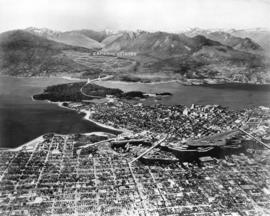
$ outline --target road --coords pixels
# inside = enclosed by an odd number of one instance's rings
[[[256,141],[264,146],[268,149],[270,149],[270,145],[267,144],[263,142],[246,131],[241,128],[242,122],[244,122],[244,121],[243,119],[241,123],[240,122],[238,127],[237,125],[237,129],[240,131],[244,133]],[[246,121],[248,121],[249,117],[250,119],[251,114],[250,114],[247,120]],[[261,125],[262,120],[260,123]]]
[[[240,131],[246,134],[250,137],[254,139],[254,140],[258,142],[267,148],[270,149],[270,145],[267,144],[263,142],[249,133],[244,130],[240,128],[238,128]]]
[[[152,146],[140,155],[134,159],[130,162],[129,163],[130,165],[137,160],[149,152],[154,148],[161,144],[162,142],[168,138],[168,133],[166,136],[159,140]]]
[[[41,171],[40,171],[38,179],[36,182],[35,189],[37,189],[38,185],[41,180],[43,173],[45,169],[45,167],[48,161],[51,150],[52,145],[54,140],[54,136],[53,136],[49,145],[48,153],[47,154],[45,159],[44,164]]]
[[[81,94],[87,97],[95,98],[99,99],[104,97],[99,96],[86,94],[83,90],[83,88],[89,84],[94,82],[96,81],[100,81],[109,79],[113,77],[112,75],[107,75],[109,76],[106,76],[102,78],[93,79],[93,80],[88,79],[88,80],[80,89]]]

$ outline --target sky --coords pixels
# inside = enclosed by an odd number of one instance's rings
[[[179,32],[191,28],[202,28],[206,29],[221,28],[229,29],[230,28],[241,29],[262,27],[270,29],[270,0],[0,0],[0,32],[15,29],[21,29],[29,27],[48,28],[61,31],[84,29],[102,30],[106,29],[115,30],[137,30]]]

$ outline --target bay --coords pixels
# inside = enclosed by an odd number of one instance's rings
[[[31,97],[35,94],[42,92],[46,86],[71,82],[70,80],[59,78],[27,78],[5,77],[0,77],[0,148],[13,148],[21,145],[45,133],[53,132],[62,134],[94,132],[95,131],[110,132],[110,130],[101,127],[91,122],[84,120],[82,115],[79,115],[74,111],[59,107],[57,104],[48,103],[47,101],[33,101]]]

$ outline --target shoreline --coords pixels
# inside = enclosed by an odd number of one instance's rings
[[[113,131],[121,133],[129,132],[133,132],[126,129],[121,128],[119,129],[113,127],[102,123],[100,123],[92,119],[91,118],[91,111],[83,110],[79,110],[65,106],[62,104],[66,102],[62,102],[53,102],[49,100],[45,100],[46,102],[54,104],[57,104],[57,106],[71,110],[77,112],[77,114],[83,113],[86,115],[82,117],[83,119],[91,122],[105,129],[113,130]],[[14,150],[23,148],[23,146],[31,145],[31,142],[38,138],[36,138],[32,140],[17,147],[13,148],[1,148],[0,151],[3,150],[9,149],[12,150],[12,149]],[[111,80],[108,82],[121,82],[128,83],[130,82],[118,81]],[[31,97],[32,101],[37,101],[39,100],[34,99],[32,95]],[[167,81],[167,83],[170,82],[176,82],[174,81]],[[32,78],[30,77],[22,77],[25,78]],[[154,84],[152,83],[144,83],[147,84]],[[107,82],[105,81],[100,81],[103,82]],[[67,102],[67,103],[71,103],[69,102]],[[38,77],[41,78],[43,77]],[[41,135],[42,136],[45,134]],[[11,77],[10,75],[9,77]],[[90,133],[92,133],[91,131]],[[72,134],[71,132],[70,134]]]
[[[102,123],[96,121],[90,118],[92,113],[90,111],[84,110],[76,111],[78,110],[73,109],[63,105],[65,103],[70,103],[69,101],[61,102],[55,102],[48,100],[44,100],[49,103],[54,104],[62,108],[64,108],[75,112],[79,114],[79,113],[83,113],[86,115],[82,118],[93,123],[97,125],[106,129],[114,130],[114,131],[122,133],[126,131],[129,131],[125,129],[118,129],[108,125],[106,125]],[[33,96],[31,96],[32,100],[34,101],[38,101],[33,98]],[[90,133],[92,133],[91,131]]]
[[[144,84],[154,85],[157,84],[176,83],[183,85],[190,86],[197,86],[208,87],[220,85],[240,85],[259,86],[257,87],[266,86],[270,86],[270,83],[261,83],[263,84],[255,83],[251,83],[231,82],[216,82],[216,80],[215,79],[211,80],[214,82],[212,83],[193,83],[190,81],[185,81],[177,79],[166,80],[162,81],[144,82],[139,81],[137,82],[132,82],[119,80],[115,80],[111,79],[113,80],[107,80],[109,81],[117,83],[125,83]],[[86,81],[89,79],[85,78],[79,78],[68,76],[15,76],[0,74],[0,78],[3,77],[20,78],[18,79],[27,78],[34,79],[51,78],[66,79],[64,80],[76,81],[80,82],[81,81]],[[99,80],[95,80],[94,82],[100,82]],[[103,82],[103,80],[100,81]]]
[[[14,152],[21,151],[23,149],[27,149],[28,147],[28,151],[30,148],[30,150],[35,148],[37,143],[39,142],[39,143],[44,141],[44,139],[43,137],[49,133],[45,133],[41,135],[17,147],[11,148],[0,147],[0,152],[3,151],[10,151]],[[93,132],[80,133],[80,134],[88,136],[95,135],[100,136],[104,136],[109,137],[109,135],[113,135],[113,134],[105,132],[97,131]],[[71,135],[74,133],[66,134],[61,134],[53,132],[49,134],[53,134],[59,136],[66,136]]]
[[[108,80],[102,81],[103,80],[99,81],[94,81],[98,84],[100,83],[98,82],[104,83],[108,82],[117,83],[115,84],[119,83],[134,84],[143,84],[148,85],[163,84],[176,83],[184,85],[184,83],[183,83],[179,80],[170,80],[166,81],[152,82],[147,83],[143,82],[130,82],[118,80]]]
[[[0,151],[20,151],[24,148],[26,148],[36,144],[37,142],[41,142],[44,141],[43,136],[47,134],[46,132],[45,134],[43,134],[23,144],[17,147],[13,148],[4,148],[4,147],[0,149]]]
[[[122,133],[124,132],[124,130],[115,128],[111,126],[103,124],[104,123],[100,123],[90,118],[92,113],[90,111],[86,110],[80,110],[78,111],[74,109],[64,106],[63,103],[69,103],[68,101],[64,102],[53,102],[49,100],[45,100],[48,101],[50,103],[58,105],[59,107],[67,109],[75,112],[79,114],[80,113],[82,113],[86,115],[83,118],[83,119],[91,122],[97,125],[106,129],[114,130],[114,131]],[[90,132],[88,133],[93,133],[91,132]],[[101,133],[103,133],[102,131]]]
[[[86,115],[82,118],[93,123],[101,127],[106,128],[112,130],[113,130],[120,133],[129,132],[127,129],[118,129],[108,125],[106,125],[102,123],[96,121],[92,119],[91,118],[92,112],[87,110],[81,110],[78,112],[83,113]]]
[[[51,78],[55,78],[68,80],[75,81],[87,81],[87,79],[85,78],[77,78],[69,76],[15,76],[0,74],[0,78],[3,77],[16,78],[21,79],[25,78],[36,79]]]
[[[119,129],[113,127],[96,121],[90,118],[93,112],[89,110],[81,109],[83,110],[77,110],[63,105],[63,103],[71,103],[69,102],[53,102],[49,100],[45,101],[49,103],[55,104],[60,107],[63,108],[77,112],[78,114],[82,113],[85,114],[83,118],[84,120],[89,121],[105,129],[113,130],[114,131],[120,133],[118,134],[129,133],[133,133],[130,130],[121,128]],[[25,148],[27,151],[27,148],[31,150],[35,148],[36,143],[44,141],[44,140],[43,136],[49,133],[45,133],[17,147],[13,148],[0,148],[0,151],[19,151]],[[78,133],[88,136],[96,134],[95,135],[99,136],[105,136],[112,135],[116,136],[118,135],[108,132],[99,131],[96,131],[92,132]],[[54,132],[52,132],[52,134],[62,136],[66,136],[74,134],[74,133],[63,134],[59,134]],[[32,99],[34,101],[38,101],[33,98]]]
[[[53,102],[49,100],[44,100],[49,103],[54,104],[62,108],[63,108],[76,112],[77,114],[81,113],[85,114],[83,118],[85,120],[93,123],[105,129],[113,130],[114,131],[120,134],[127,132],[131,132],[131,131],[124,129],[118,129],[111,126],[100,123],[90,118],[92,113],[90,111],[84,110],[77,111],[77,110],[64,106],[62,104],[66,102]],[[3,151],[19,151],[25,148],[33,146],[38,142],[40,142],[44,141],[43,136],[49,133],[45,133],[17,147],[11,148],[6,148],[4,147],[0,148],[0,152]],[[88,136],[93,135],[102,136],[106,136],[111,135],[118,136],[112,133],[100,131],[95,131],[91,132],[79,133]],[[60,134],[53,132],[51,132],[55,135],[64,136],[71,135],[74,133],[66,134]],[[38,101],[34,99],[32,95],[31,97],[32,101]],[[68,101],[65,103],[69,103]]]

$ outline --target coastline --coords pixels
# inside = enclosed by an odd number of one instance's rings
[[[46,100],[46,102],[57,105],[57,106],[73,111],[77,112],[78,114],[81,113],[85,114],[85,116],[83,118],[84,120],[89,121],[105,129],[113,130],[114,131],[120,134],[124,133],[125,132],[130,132],[130,131],[123,129],[119,129],[97,122],[92,119],[91,118],[91,112],[87,110],[82,110],[78,111],[76,110],[63,105],[64,102],[53,102],[49,100]],[[30,150],[35,148],[37,142],[41,142],[45,139],[42,137],[48,133],[45,133],[17,147],[13,148],[0,148],[0,151],[19,151],[25,148],[31,149]],[[88,136],[92,135],[103,136],[113,135],[113,134],[106,132],[98,131],[94,131],[96,132],[91,132],[81,133]],[[61,134],[55,133],[53,132],[54,135],[66,136],[69,134]],[[31,97],[32,101],[38,101],[34,99],[32,95]],[[68,102],[69,101],[65,102],[68,103]]]
[[[130,82],[118,80],[108,80],[102,81],[102,80],[100,81],[96,81],[97,84],[99,84],[99,82],[104,83],[108,82],[117,83],[115,84],[119,83],[123,83],[136,84],[141,84],[150,85],[161,84],[174,83],[185,84],[183,83],[179,80],[170,80],[166,81],[152,82]]]
[[[247,85],[245,86],[263,87],[267,86],[268,88],[270,85],[270,83],[261,83],[263,84],[255,83],[251,83],[231,82],[220,82],[215,79],[205,82],[201,82],[196,83],[196,80],[192,81],[191,80],[187,81],[185,81],[177,79],[166,80],[162,81],[144,82],[139,81],[137,82],[117,80],[111,79],[112,80],[108,80],[108,81],[116,83],[129,83],[146,84],[153,85],[157,84],[176,83],[187,86],[195,86],[210,87],[214,87],[219,86],[226,85],[230,86],[227,88],[231,88],[230,85],[237,85],[241,86]],[[76,82],[86,81],[89,79],[85,78],[79,78],[68,76],[15,76],[0,74],[0,78],[3,77],[9,77],[22,79],[23,78],[37,79],[48,78],[54,78],[63,79]],[[104,82],[103,80],[99,81],[100,80],[95,80],[92,82]]]
[[[66,102],[53,102],[49,100],[46,100],[46,102],[54,104],[58,104],[56,105],[62,108],[65,108],[70,110],[75,111],[78,113],[76,114],[82,113],[86,115],[80,118],[82,118],[85,120],[89,121],[105,129],[113,130],[113,131],[121,133],[130,132],[129,130],[121,128],[117,128],[101,123],[98,122],[92,119],[91,118],[92,114],[91,111],[84,110],[80,110],[68,107],[62,105]],[[34,140],[32,140],[18,147],[15,147],[15,149],[22,147],[32,142]],[[32,97],[34,96],[31,96],[32,101],[38,101]],[[121,81],[111,81],[114,82],[123,82]],[[152,83],[145,83],[148,84],[154,84]],[[1,149],[0,150],[5,150],[5,148]],[[167,81],[170,82],[175,82],[173,81]],[[103,82],[107,82],[105,81],[100,81]],[[7,149],[11,149],[13,148],[9,148]],[[43,133],[42,137],[44,135]],[[35,137],[34,141],[36,139]],[[129,82],[124,82],[127,83]],[[69,103],[68,101],[67,103]]]
[[[88,110],[80,110],[80,113],[84,113],[85,114],[84,119],[93,123],[94,123],[99,126],[105,128],[112,130],[113,130],[120,133],[129,132],[128,130],[124,129],[120,128],[122,129],[118,129],[108,125],[102,124],[104,123],[96,122],[95,120],[91,119],[92,112]],[[73,110],[70,108],[69,108],[69,109]]]
[[[84,78],[77,78],[69,76],[15,76],[0,74],[0,77],[8,77],[21,79],[25,78],[36,79],[51,78],[55,78],[68,80],[75,81],[87,81],[87,79],[86,78],[82,79]]]
[[[32,140],[29,141],[25,143],[20,146],[13,148],[1,148],[0,151],[19,151],[23,149],[23,148],[27,148],[31,147],[31,149],[35,148],[37,142],[41,142],[44,141],[43,136],[47,134],[46,133],[44,134],[43,134],[37,137]]]
[[[114,130],[115,131],[120,133],[127,132],[129,131],[125,129],[118,129],[111,126],[107,125],[97,122],[92,119],[91,120],[91,115],[92,113],[90,111],[86,110],[80,110],[79,112],[76,110],[63,105],[65,103],[69,103],[68,101],[64,102],[53,102],[49,100],[44,100],[47,102],[53,104],[55,104],[60,107],[63,108],[74,111],[75,112],[79,113],[83,113],[86,115],[82,118],[93,123],[97,125],[106,129]],[[38,101],[34,99],[32,95],[31,97],[33,101]]]
[[[45,133],[25,143],[20,146],[13,148],[0,148],[0,152],[3,151],[14,151],[12,152],[21,151],[23,149],[30,150],[30,151],[36,148],[36,144],[44,141],[44,139],[43,137],[49,133]],[[112,134],[105,132],[95,131],[97,132],[81,133],[82,135],[91,136],[91,135],[104,136],[109,137],[109,135],[113,135]],[[64,134],[54,133],[54,132],[50,134],[53,134],[59,136],[67,136],[71,134]]]

